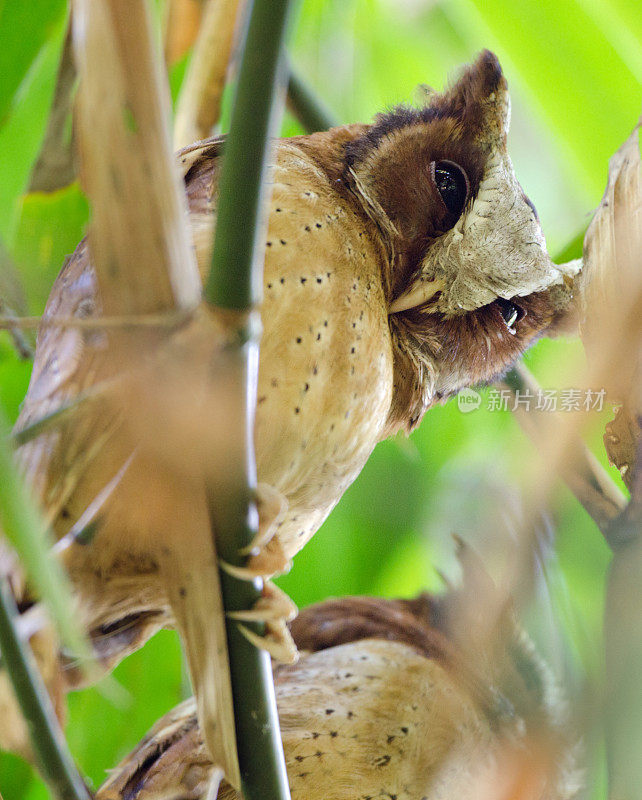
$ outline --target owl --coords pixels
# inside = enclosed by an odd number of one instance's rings
[[[506,82],[496,56],[484,51],[445,92],[431,92],[423,108],[400,107],[368,123],[277,141],[265,249],[264,288],[255,438],[258,477],[262,485],[261,532],[248,569],[267,577],[283,569],[312,536],[362,468],[377,442],[400,431],[411,433],[428,409],[464,388],[499,377],[537,337],[554,328],[571,301],[574,267],[551,263],[536,211],[515,177],[505,145],[510,113]],[[218,336],[225,351],[224,326],[217,326],[216,315],[200,310],[177,330],[163,354],[131,375],[126,369],[129,353],[122,353],[123,370],[104,378],[110,354],[104,330],[51,324],[59,317],[89,321],[100,316],[100,298],[92,265],[91,238],[78,246],[54,284],[39,335],[32,379],[17,426],[18,432],[79,397],[80,407],[21,448],[18,457],[44,507],[78,596],[79,612],[105,665],[110,667],[164,625],[176,625],[186,643],[196,692],[217,682],[211,668],[223,633],[222,610],[213,581],[217,558],[210,543],[202,458],[218,449],[207,428],[225,437],[234,413],[221,393],[199,418],[195,375],[217,373],[203,342]],[[184,178],[192,240],[202,275],[209,271],[224,139],[210,139],[184,149],[176,156]],[[283,599],[271,595],[273,608],[286,609]],[[129,392],[111,391],[119,379]],[[77,534],[91,528],[91,544]],[[208,475],[227,466],[207,464]],[[170,436],[173,423],[180,425],[180,436]]]
[[[367,800],[377,798],[444,800],[466,797],[494,800],[569,800],[579,789],[572,736],[565,725],[563,702],[547,668],[506,607],[495,639],[475,649],[471,617],[462,625],[460,591],[438,596],[423,594],[413,600],[386,600],[370,597],[348,597],[305,608],[291,626],[301,657],[296,665],[278,667],[275,674],[277,700],[292,800]],[[146,800],[163,795],[193,800],[208,797],[214,770],[203,743],[192,699],[165,715],[110,775],[95,797],[99,800]],[[236,800],[238,795],[224,781],[219,789],[218,800]]]

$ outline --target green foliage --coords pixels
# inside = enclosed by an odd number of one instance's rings
[[[51,544],[46,527],[39,511],[33,503],[27,488],[14,468],[10,443],[10,430],[4,411],[0,407],[0,524],[2,532],[20,557],[28,577],[44,600],[65,645],[76,655],[88,655],[87,647],[74,619],[71,589],[65,573],[59,562],[50,552]]]
[[[485,46],[497,51],[512,90],[513,114],[510,150],[522,184],[537,206],[552,252],[577,256],[577,241],[603,191],[609,157],[629,133],[640,111],[642,68],[642,20],[636,0],[441,0],[303,0],[293,31],[292,60],[342,121],[366,121],[383,108],[413,99],[417,83],[441,87],[447,75]],[[279,582],[301,606],[328,596],[355,593],[411,595],[423,588],[440,588],[434,567],[457,576],[451,533],[457,532],[501,561],[502,553],[493,549],[493,519],[499,510],[508,520],[519,518],[519,489],[535,452],[508,412],[486,410],[488,392],[484,390],[480,410],[463,415],[454,401],[430,411],[416,434],[382,444],[316,537],[300,554],[291,573]],[[0,8],[0,233],[21,273],[31,311],[39,311],[56,272],[81,237],[88,218],[87,204],[75,185],[51,196],[23,196],[44,130],[65,23],[63,0],[5,0]],[[565,489],[559,491],[548,518],[558,539],[547,563],[549,591],[543,585],[531,614],[532,632],[556,668],[580,685],[585,678],[601,680],[601,625],[608,552],[596,528]],[[181,699],[185,691],[179,650],[174,634],[164,633],[120,666],[115,675],[128,694],[126,703],[93,689],[71,695],[68,731],[72,751],[94,783],[132,747],[157,717]],[[567,387],[572,365],[582,360],[581,347],[574,341],[544,341],[528,355],[527,362],[544,388]],[[13,420],[26,387],[29,367],[14,355],[8,335],[0,333],[0,403]],[[47,794],[32,772],[14,757],[0,756],[0,788],[5,800],[42,800]],[[592,797],[604,798],[602,760],[598,747]],[[599,433],[609,411],[597,416],[591,441],[596,454],[605,461]],[[172,95],[176,97],[185,68],[185,60],[172,71]],[[286,136],[300,131],[289,117],[283,126]]]
[[[66,3],[62,0],[41,0],[31,3],[21,3],[15,0],[1,4],[0,29],[0,74],[3,78],[0,82],[0,145],[2,172],[0,184],[0,236],[7,244],[11,244],[22,194],[25,190],[33,163],[37,155],[44,134],[49,107],[55,84],[58,61],[66,23]]]
[[[22,199],[16,229],[13,251],[15,262],[20,271],[30,310],[34,313],[41,313],[51,286],[66,257],[71,254],[84,234],[89,216],[88,204],[77,183],[49,194],[41,193],[26,194]]]
[[[54,36],[62,18],[66,16],[66,0],[35,0],[29,4],[13,2],[3,2],[0,8],[0,40],[3,44],[0,54],[0,122],[3,123],[11,105],[15,100],[22,81],[36,59],[42,47]]]

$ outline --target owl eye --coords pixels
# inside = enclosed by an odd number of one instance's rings
[[[453,162],[444,160],[431,163],[431,175],[434,183],[448,211],[457,218],[461,215],[469,193],[469,184],[467,176],[463,169]]]
[[[498,297],[495,303],[499,309],[502,318],[506,326],[510,333],[515,334],[516,332],[515,326],[526,314],[525,310],[511,301]]]

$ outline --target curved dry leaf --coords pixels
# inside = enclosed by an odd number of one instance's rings
[[[155,49],[149,9],[141,0],[115,0],[96,2],[73,0],[73,30],[76,61],[80,77],[76,111],[77,130],[83,184],[92,203],[93,215],[89,238],[99,284],[103,311],[105,315],[138,314],[195,306],[200,298],[201,285],[185,222],[186,202],[172,155],[169,121],[169,93]]]
[[[193,55],[177,105],[174,135],[175,147],[180,148],[210,136],[219,117],[224,86],[232,50],[237,22],[244,5],[243,0],[208,0],[203,13],[201,25],[195,42]]]
[[[580,287],[582,314],[582,337],[595,384],[606,388],[610,398],[624,404],[606,430],[605,443],[610,460],[618,467],[627,485],[631,475],[640,431],[638,419],[642,406],[641,378],[642,370],[640,342],[642,338],[642,174],[638,123],[631,135],[610,160],[608,181],[604,196],[587,232],[584,243],[584,266]]]
[[[632,473],[631,467],[636,463],[637,445],[640,435],[640,430],[638,418],[631,414],[627,407],[623,406],[617,409],[614,419],[607,424],[604,436],[604,444],[610,461],[620,472],[624,481],[629,489]]]
[[[605,639],[606,687],[605,719],[610,797],[638,797],[642,772],[638,746],[642,735],[642,704],[640,700],[639,664],[642,654],[642,610],[639,587],[642,552],[639,518],[641,484],[636,463],[639,450],[642,403],[642,220],[642,164],[640,155],[639,122],[632,134],[611,159],[605,195],[587,233],[584,249],[585,267],[581,290],[584,316],[582,334],[594,379],[609,392],[610,398],[624,403],[607,427],[604,441],[610,459],[619,469],[633,496],[614,538],[614,553],[607,586],[604,626]]]
[[[165,60],[168,67],[172,66],[182,58],[194,44],[201,23],[204,0],[169,0],[166,6],[164,21],[164,48]]]

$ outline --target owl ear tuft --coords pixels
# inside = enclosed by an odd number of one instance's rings
[[[454,84],[441,95],[436,95],[432,100],[432,105],[437,108],[440,116],[451,116],[462,122],[467,129],[477,131],[476,139],[490,147],[500,146],[504,147],[510,120],[510,102],[507,83],[496,55],[488,50],[484,50],[478,57],[475,62],[465,67]]]

